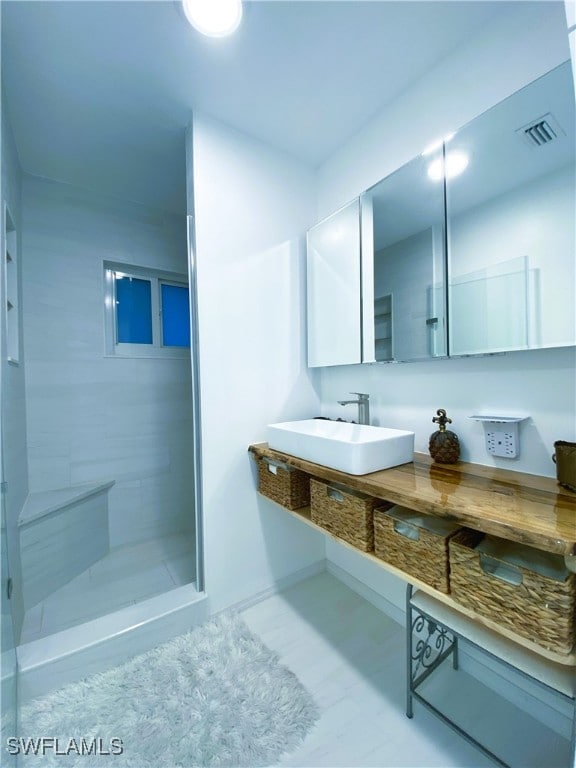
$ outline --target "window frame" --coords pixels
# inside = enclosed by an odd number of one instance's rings
[[[181,273],[109,261],[104,261],[105,352],[105,357],[144,358],[190,358],[190,347],[163,346],[161,284],[168,284],[189,289],[188,277]],[[152,344],[117,342],[116,282],[117,272],[124,277],[131,277],[150,281],[151,285],[152,338]]]

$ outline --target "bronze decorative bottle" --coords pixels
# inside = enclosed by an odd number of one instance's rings
[[[439,425],[439,429],[430,436],[429,443],[429,452],[435,462],[449,464],[458,462],[460,454],[460,446],[458,436],[453,432],[446,429],[446,424],[453,421],[448,418],[444,409],[438,409],[436,417],[431,420]]]

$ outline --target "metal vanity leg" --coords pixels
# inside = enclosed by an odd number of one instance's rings
[[[459,670],[459,660],[458,637],[454,636],[452,648],[452,665],[454,670]]]
[[[417,606],[413,606],[413,586],[408,584],[406,594],[406,698],[406,716],[411,719],[413,715],[413,701],[416,697],[420,702],[422,698],[417,689],[448,657],[452,656],[453,668],[458,669],[458,638],[449,628],[425,613]]]
[[[413,682],[412,665],[412,613],[411,600],[413,588],[411,584],[408,583],[406,593],[406,717],[413,718],[412,680]]]

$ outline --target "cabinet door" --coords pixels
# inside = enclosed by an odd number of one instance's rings
[[[571,68],[568,62],[535,81],[474,120],[458,132],[446,146],[446,172],[449,243],[450,355],[464,355],[572,345],[576,342],[576,235],[574,225],[576,201],[575,150],[576,146],[574,92]],[[460,158],[460,173],[451,172],[450,159]]]
[[[446,356],[445,228],[444,183],[434,170],[441,160],[442,152],[440,148],[431,153],[418,157],[384,179],[362,195],[362,239],[364,338],[363,362],[377,362],[422,360]]]
[[[307,234],[307,303],[308,367],[361,363],[360,226],[359,198],[355,200],[310,229]]]

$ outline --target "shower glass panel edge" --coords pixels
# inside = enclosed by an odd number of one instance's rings
[[[187,215],[187,229],[190,307],[191,357],[193,428],[193,464],[194,486],[195,532],[196,564],[196,583],[198,592],[204,592],[204,572],[202,506],[202,481],[201,421],[200,378],[199,357],[198,350],[199,346],[198,329],[197,294],[196,266],[194,240],[194,221],[193,216]]]
[[[188,268],[190,299],[190,339],[193,423],[193,458],[196,566],[196,588],[199,593],[205,592],[204,571],[203,499],[202,494],[202,455],[201,432],[201,403],[198,320],[198,296],[195,227],[194,173],[193,142],[193,116],[191,116],[185,135],[186,191]]]

